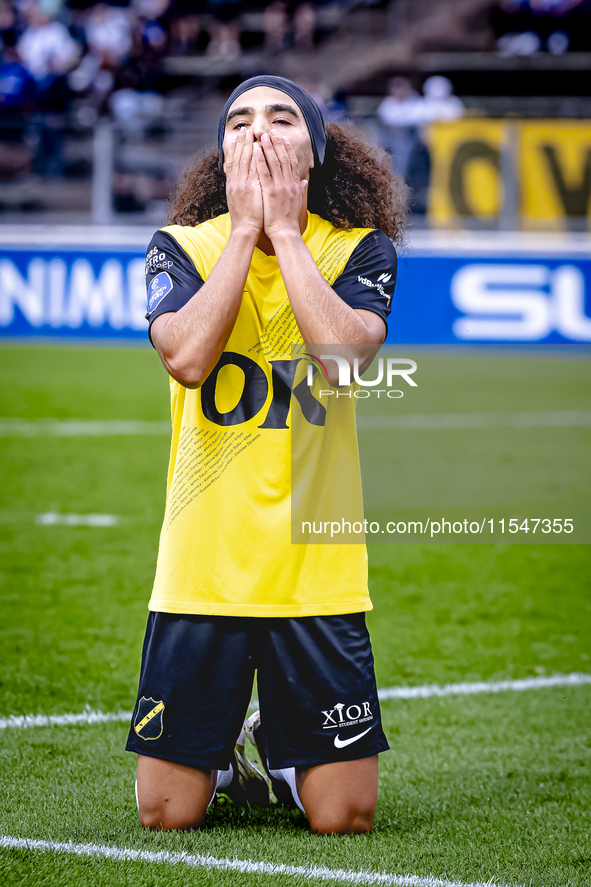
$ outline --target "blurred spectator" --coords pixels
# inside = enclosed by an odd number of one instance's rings
[[[296,51],[304,53],[313,50],[313,43],[315,20],[314,6],[309,2],[301,2],[301,0],[274,0],[266,9],[265,16],[265,45],[267,52],[271,55],[278,55],[286,49],[287,38],[291,21],[293,33],[293,44]]]
[[[113,92],[109,100],[109,106],[115,120],[126,135],[135,135],[143,138],[150,125],[161,118],[163,113],[163,97],[155,92],[142,92],[129,88],[123,88]]]
[[[313,3],[304,2],[296,3],[293,13],[293,24],[294,48],[296,52],[307,53],[313,51],[313,44],[315,21],[315,12]]]
[[[78,66],[68,74],[68,83],[71,89],[77,92],[82,93],[89,89],[94,82],[101,68],[101,60],[96,56],[87,53],[81,60]]]
[[[36,88],[34,79],[21,62],[17,49],[17,36],[16,31],[4,30],[2,37],[4,45],[0,59],[0,109],[2,113],[2,121],[4,125],[9,118],[23,120],[25,114],[34,110],[34,100],[36,92]]]
[[[297,81],[299,85],[307,91],[314,99],[320,108],[325,121],[332,122],[338,122],[344,120],[346,116],[346,107],[341,93],[331,94],[329,90],[325,87],[318,85],[315,81],[300,77]]]
[[[430,171],[429,153],[423,138],[421,128],[432,122],[454,120],[462,116],[464,108],[460,99],[453,95],[453,85],[447,77],[433,76],[425,80],[422,97],[413,89],[409,80],[403,77],[396,77],[389,82],[389,94],[378,107],[378,116],[381,126],[381,144],[392,156],[393,170],[404,177],[412,192],[412,207],[415,214],[423,214],[426,210]]]
[[[428,78],[423,85],[424,100],[420,109],[419,117],[422,117],[421,123],[426,123],[457,119],[463,115],[464,109],[462,101],[453,94],[453,85],[448,78],[437,75]]]
[[[172,55],[193,55],[199,50],[199,39],[201,31],[199,14],[202,10],[200,0],[176,0],[171,11],[170,38],[171,42],[170,51]]]
[[[406,176],[413,147],[418,137],[417,132],[417,126],[424,122],[422,116],[422,108],[424,101],[413,88],[409,80],[403,77],[394,77],[388,84],[389,94],[379,105],[377,111],[378,118],[381,126],[380,143],[393,157],[393,168],[399,175]]]
[[[494,7],[492,20],[497,42],[497,47],[501,56],[527,56],[545,50],[554,55],[560,55],[568,51],[587,51],[591,49],[591,0],[497,0]]]
[[[78,122],[85,126],[92,126],[101,112],[108,107],[108,98],[118,85],[124,93],[130,93],[138,86],[143,87],[143,69],[152,72],[152,78],[157,75],[156,58],[165,51],[167,44],[167,34],[161,20],[169,8],[170,0],[133,0],[130,8],[117,8],[101,2],[87,10],[82,19],[88,50],[78,67],[70,73],[68,80],[71,89],[84,97],[84,103],[76,112]],[[133,113],[129,125],[131,130],[137,129],[135,118]]]
[[[61,0],[21,0],[17,7],[25,27],[17,43],[17,49],[22,63],[35,82],[35,114],[31,115],[30,125],[27,129],[27,143],[34,151],[32,162],[32,172],[44,174],[60,174],[63,168],[62,157],[63,133],[65,121],[63,114],[67,110],[70,96],[66,75],[75,64],[81,53],[81,47],[71,36],[65,24],[56,19],[61,12]]]
[[[145,48],[157,55],[161,54],[166,50],[168,43],[168,32],[170,25],[168,14],[171,0],[132,0],[132,10],[135,14],[138,29],[141,36],[142,46],[140,50],[140,55]]]
[[[500,57],[521,56],[526,56],[535,55],[541,49],[541,41],[539,35],[533,31],[527,31],[519,33],[508,33],[502,36],[497,42]]]
[[[6,33],[13,35],[16,23],[16,16],[11,3],[6,0],[0,0],[0,50],[6,45],[5,34]]]
[[[227,58],[236,58],[240,53],[240,38],[239,17],[243,10],[243,0],[208,0],[208,11],[213,17],[211,38],[206,51],[210,55]]]
[[[107,5],[106,3],[98,3],[88,11],[85,20],[85,31],[90,53],[110,68],[119,66],[128,58],[132,47],[132,31],[130,15],[128,10]]]
[[[565,52],[568,51],[570,43],[568,35],[562,31],[554,31],[549,35],[547,42],[547,47],[549,52],[554,55],[561,55]]]
[[[389,95],[379,105],[377,112],[380,120],[384,126],[396,128],[417,126],[421,119],[421,111],[423,100],[417,91],[413,89],[411,82],[406,77],[395,77],[388,82]]]
[[[64,75],[70,70],[80,55],[80,48],[70,35],[66,26],[57,20],[46,10],[51,6],[47,3],[33,3],[24,14],[28,25],[18,43],[18,51],[25,67],[45,92],[53,79]]]
[[[2,39],[4,44],[0,61],[0,180],[30,172],[31,151],[23,141],[30,113],[33,109],[36,90],[35,82],[20,60],[16,49],[17,35],[15,30],[3,29]]]

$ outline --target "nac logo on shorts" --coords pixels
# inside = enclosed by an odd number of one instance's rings
[[[163,714],[165,706],[162,700],[155,700],[151,698],[142,697],[139,701],[136,716],[134,720],[134,731],[140,738],[146,741],[155,740],[161,736],[163,731]]]

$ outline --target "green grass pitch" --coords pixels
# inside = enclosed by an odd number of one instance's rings
[[[248,860],[437,877],[464,883],[479,881],[536,887],[587,887],[591,882],[590,824],[591,686],[469,696],[384,702],[383,716],[392,751],[382,756],[380,796],[373,834],[348,838],[313,836],[301,814],[275,807],[263,811],[239,808],[224,799],[213,808],[205,831],[179,834],[147,833],[138,824],[133,794],[134,758],[123,751],[127,727],[123,724],[0,730],[0,835],[203,854]],[[80,712],[87,706],[107,712],[132,709],[162,511],[169,442],[165,436],[121,437],[0,437],[0,716]],[[583,545],[415,545],[370,547],[370,578],[374,610],[369,614],[379,686],[509,678],[591,671],[591,548]],[[53,418],[167,420],[167,378],[152,350],[127,347],[42,347],[6,345],[0,349],[0,418]],[[463,355],[422,353],[418,370],[434,383],[421,401],[406,398],[402,412],[445,412],[443,392],[462,380],[465,411],[483,410],[480,394],[490,378],[508,380],[498,395],[489,394],[486,410],[588,409],[591,362],[555,356],[476,355],[472,350]],[[291,876],[272,876],[4,849],[0,851],[1,885],[229,885],[322,883]],[[110,513],[122,518],[119,527],[37,526],[35,515],[47,513]],[[589,428],[569,435],[571,459],[584,470],[573,496],[589,495]]]

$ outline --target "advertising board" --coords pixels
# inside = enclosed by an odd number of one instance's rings
[[[591,122],[587,120],[538,120],[478,119],[433,124],[426,132],[430,161],[430,175],[428,212],[432,225],[444,227],[482,223],[501,218],[510,219],[513,226],[518,218],[524,230],[561,230],[576,226],[579,231],[588,228],[591,211]]]
[[[581,234],[564,243],[518,243],[517,235],[501,237],[489,236],[468,244],[440,237],[432,239],[415,237],[411,249],[400,258],[398,278],[387,342],[420,344],[505,343],[591,343],[591,246]],[[84,238],[57,231],[54,240],[26,235],[0,236],[0,337],[114,338],[146,340],[144,258],[151,233],[139,231],[126,239],[101,240],[90,230]]]

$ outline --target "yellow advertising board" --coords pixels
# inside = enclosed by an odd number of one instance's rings
[[[548,227],[548,223],[567,218],[579,218],[588,217],[591,210],[591,121],[523,121],[520,126],[519,177],[521,188],[522,215],[527,227]]]
[[[470,221],[483,223],[500,216],[505,199],[511,200],[524,229],[564,229],[574,219],[576,227],[584,227],[591,214],[591,121],[559,120],[498,120],[474,119],[431,125],[427,137],[431,161],[431,171],[428,212],[431,220],[436,226],[460,226]]]
[[[435,124],[429,128],[428,141],[431,163],[429,206],[429,216],[437,224],[448,225],[466,218],[487,219],[498,215],[503,196],[500,159],[505,135],[503,121],[479,120]]]

